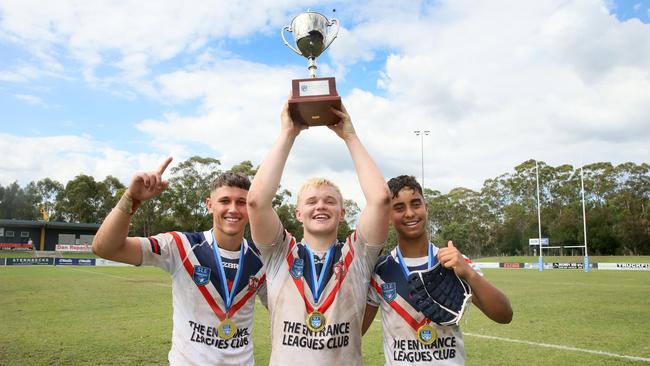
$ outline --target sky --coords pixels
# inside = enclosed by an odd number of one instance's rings
[[[111,174],[127,184],[136,171],[153,170],[169,155],[178,163],[194,155],[217,158],[225,169],[246,159],[258,166],[279,134],[279,116],[293,79],[308,77],[307,60],[284,46],[280,32],[298,14],[310,10],[340,21],[341,28],[331,47],[317,59],[319,76],[335,76],[338,91],[353,120],[358,135],[387,178],[402,174],[415,175],[427,187],[445,193],[456,186],[479,190],[485,180],[508,172],[527,159],[537,159],[552,165],[568,164],[579,166],[599,161],[650,163],[650,0],[518,0],[358,1],[231,0],[217,1],[68,0],[51,2],[32,0],[0,0],[0,185],[16,182],[22,185],[48,177],[65,183],[79,174],[89,174],[100,180]],[[346,146],[329,128],[315,127],[300,133],[288,161],[281,184],[295,193],[305,178],[325,176],[339,184],[345,197],[365,203]],[[430,131],[427,136],[416,136],[415,130]]]

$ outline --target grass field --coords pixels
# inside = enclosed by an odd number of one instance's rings
[[[125,267],[7,266],[0,269],[0,365],[165,365],[171,334],[171,296],[170,277],[160,269]],[[489,321],[475,308],[463,319],[461,325],[465,333],[468,365],[621,365],[650,364],[650,272],[636,271],[592,271],[587,273],[577,270],[484,270],[486,276],[509,296],[515,312],[511,325],[498,325]],[[254,335],[256,364],[263,365],[268,363],[270,345],[268,313],[261,305],[256,312]],[[362,342],[365,365],[383,365],[381,325],[376,320]]]

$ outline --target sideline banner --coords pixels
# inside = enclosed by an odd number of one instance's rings
[[[555,262],[553,263],[552,264],[552,268],[555,269],[584,269],[584,263],[582,262],[562,263],[559,263]]]
[[[646,271],[650,270],[650,263],[598,263],[598,269],[607,270],[646,270]]]
[[[476,265],[481,269],[488,268],[498,268],[500,267],[500,263],[496,262],[472,262]]]
[[[85,252],[89,253],[92,252],[92,246],[90,245],[76,245],[60,244],[56,244],[55,250],[57,251],[66,252]]]
[[[95,261],[95,266],[131,266],[133,265],[129,264],[118,262],[113,261],[101,258],[97,258]]]
[[[87,266],[95,266],[95,258],[55,258],[55,259],[54,265],[61,266],[59,265],[64,265]]]
[[[0,266],[4,266],[6,263],[6,258],[0,258]]]
[[[28,243],[0,243],[0,250],[33,250],[33,245]]]
[[[54,258],[6,258],[6,265],[54,265]]]

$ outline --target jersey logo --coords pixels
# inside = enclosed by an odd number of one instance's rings
[[[254,276],[250,276],[249,278],[248,287],[248,291],[255,291],[259,288],[260,284],[260,282],[258,278]]]
[[[304,261],[300,258],[295,258],[291,267],[290,273],[293,277],[297,279],[301,277],[303,274]]]
[[[343,276],[345,275],[346,269],[343,259],[342,259],[336,263],[333,268],[334,276],[335,274],[335,279],[338,280]]]
[[[203,286],[207,284],[208,283],[210,279],[211,269],[208,267],[195,265],[194,268],[193,274],[192,276],[193,280],[197,286]]]
[[[385,283],[381,284],[382,295],[384,299],[386,302],[390,302],[394,300],[396,298],[397,294],[396,284],[395,282],[391,282],[389,283]]]

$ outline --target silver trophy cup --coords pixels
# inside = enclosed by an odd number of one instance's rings
[[[297,15],[292,21],[290,26],[285,26],[281,32],[282,38],[286,46],[299,55],[307,58],[309,63],[310,77],[315,78],[317,68],[315,59],[327,49],[336,38],[338,34],[340,26],[337,19],[328,20],[325,16],[319,13],[310,11]],[[292,47],[286,39],[284,33],[285,31],[292,32],[297,48]],[[336,30],[331,33],[330,28],[336,23]]]

